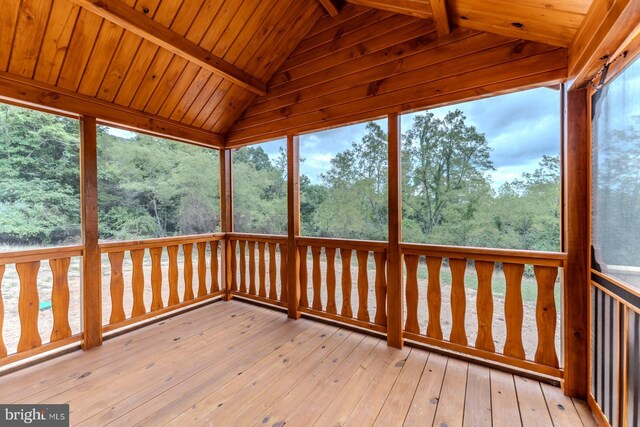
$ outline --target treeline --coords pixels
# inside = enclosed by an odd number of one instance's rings
[[[416,116],[412,127],[403,136],[403,232],[405,241],[474,246],[549,250],[559,250],[559,162],[557,157],[544,157],[537,170],[494,190],[490,178],[493,167],[486,137],[468,124],[459,110],[440,119],[429,113]],[[100,127],[98,147],[100,236],[104,239],[131,239],[219,231],[218,152],[144,135],[125,140]],[[73,120],[23,109],[1,105],[0,132],[3,148],[0,158],[0,243],[16,245],[72,243],[80,239],[79,221],[78,123]],[[301,221],[304,235],[379,240],[387,239],[387,133],[375,123],[368,123],[364,137],[332,159],[320,182],[314,183],[306,176],[301,176]],[[287,229],[286,154],[283,149],[273,159],[259,146],[241,148],[234,152],[234,218],[236,231],[284,235]]]
[[[101,239],[129,239],[211,232],[219,229],[218,155],[215,151],[139,134],[130,139],[120,138],[110,134],[107,128],[99,126],[98,130],[99,230]],[[76,120],[0,104],[0,139],[2,146],[0,157],[0,243],[12,245],[40,245],[76,243],[80,241],[79,125]]]

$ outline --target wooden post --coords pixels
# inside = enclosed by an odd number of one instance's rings
[[[400,127],[399,117],[396,112],[388,115],[388,234],[387,299],[387,342],[390,347],[403,348],[403,312],[404,305],[402,257],[399,245],[402,239],[402,183]]]
[[[97,182],[97,151],[96,118],[84,116],[81,120],[80,145],[80,183],[82,240],[84,247],[82,262],[82,303],[84,339],[82,345],[83,349],[87,350],[102,344],[102,305],[101,282],[101,257],[98,245],[98,205]]]
[[[299,153],[299,137],[296,135],[287,135],[287,188],[288,198],[287,202],[288,208],[288,230],[287,253],[288,277],[288,317],[294,319],[299,319],[301,314],[298,309],[300,297],[300,280],[299,275],[300,263],[300,259],[297,247],[296,237],[300,235],[300,185],[299,162],[300,158]]]
[[[233,218],[233,186],[232,163],[232,153],[230,149],[220,149],[220,189],[221,211],[221,231],[224,233],[231,233],[234,231]],[[232,277],[230,273],[231,269],[231,247],[229,238],[225,238],[224,244],[221,247],[221,275],[223,287],[225,293],[223,299],[228,300],[232,299],[231,288]]]
[[[567,92],[566,134],[564,150],[564,190],[565,200],[563,238],[564,249],[567,253],[567,263],[565,267],[564,288],[564,364],[565,376],[563,384],[564,394],[586,400],[588,388],[588,319],[590,235],[590,154],[591,138],[590,96],[586,89]]]

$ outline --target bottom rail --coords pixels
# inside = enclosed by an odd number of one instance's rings
[[[224,291],[218,291],[207,295],[199,297],[174,305],[151,312],[115,323],[103,326],[103,333],[107,333],[119,330],[145,321],[153,318],[180,311],[188,307],[210,300],[222,297],[225,293]]]
[[[540,374],[561,379],[564,377],[564,370],[540,364],[534,362],[504,355],[458,344],[447,341],[432,338],[418,334],[404,331],[403,335],[405,339],[435,347],[443,348],[447,350],[472,356],[478,358],[508,365],[520,369],[526,370]]]

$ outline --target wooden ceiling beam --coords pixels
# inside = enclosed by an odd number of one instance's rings
[[[387,0],[346,0],[350,3],[377,9],[385,10],[395,13],[402,14],[424,19],[432,18],[433,16],[432,10],[429,2],[425,0],[395,0],[391,1]]]
[[[436,31],[439,36],[443,36],[448,34],[451,32],[449,20],[446,3],[446,0],[431,0],[431,7],[434,21],[436,27]]]
[[[318,0],[319,2],[331,17],[336,17],[339,13],[339,7],[336,1],[332,0]]]
[[[67,116],[78,116],[85,115],[95,117],[101,123],[162,137],[168,138],[211,148],[221,148],[225,141],[221,134],[210,132],[161,117],[148,114],[132,109],[43,83],[0,71],[0,99],[12,104],[34,108],[34,109]]]
[[[604,65],[612,61],[625,50],[627,45],[634,42],[633,38],[640,34],[640,0],[595,0],[594,1],[568,52],[569,60],[569,77],[574,79],[571,89],[581,88],[595,77]]]
[[[152,19],[143,13],[139,12],[120,0],[71,0],[72,2],[93,13],[124,28],[129,31],[191,62],[256,94],[261,96],[266,94],[266,85],[255,77],[210,52]]]

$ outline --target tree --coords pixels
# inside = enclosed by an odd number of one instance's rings
[[[0,137],[2,148],[0,155],[0,181],[1,185],[0,204],[0,242],[16,244],[27,244],[67,242],[72,243],[79,242],[80,231],[79,148],[79,129],[77,121],[35,111],[0,104]]]
[[[387,153],[387,134],[378,124],[372,122],[367,124],[366,133],[361,141],[353,142],[351,148],[337,155],[331,160],[329,170],[321,176],[327,192],[317,208],[312,223],[320,236],[385,240],[387,235]]]
[[[414,228],[418,228],[422,234],[417,240],[424,240],[438,227],[448,223],[449,225],[469,220],[476,210],[480,199],[490,197],[490,185],[484,173],[494,168],[490,156],[490,149],[484,135],[465,123],[466,118],[461,111],[457,110],[449,113],[441,119],[429,112],[416,116],[412,127],[404,136],[405,153],[403,161],[404,177],[403,201],[406,208],[405,214]],[[447,234],[439,231],[439,239],[443,244],[448,239]]]

